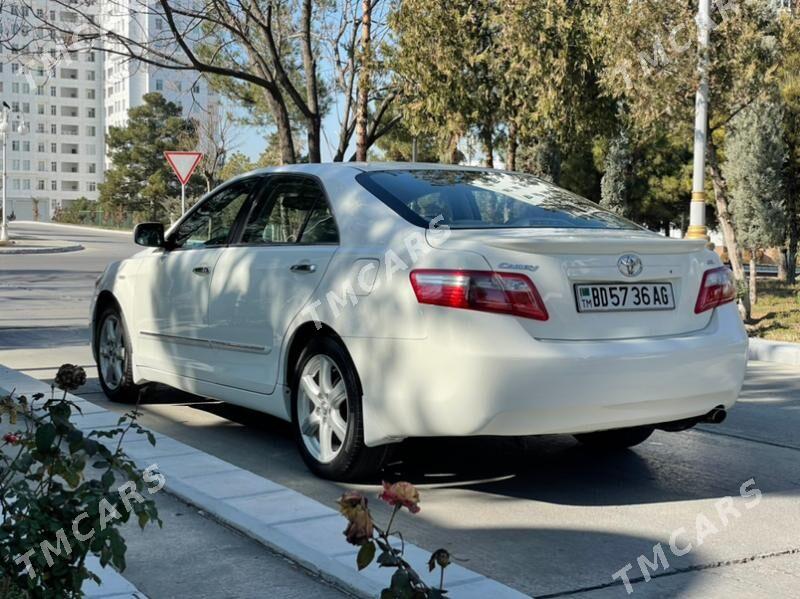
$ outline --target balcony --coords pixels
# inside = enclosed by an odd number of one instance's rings
[[[74,192],[79,190],[79,181],[61,181],[61,191]]]
[[[72,106],[62,106],[60,113],[62,117],[79,117],[79,111],[78,107]]]
[[[60,97],[65,98],[77,99],[79,96],[79,91],[77,87],[62,87],[60,91]]]
[[[61,134],[71,136],[79,136],[79,129],[78,125],[61,125]]]
[[[61,153],[66,154],[70,154],[77,155],[79,152],[79,145],[71,143],[61,143]]]
[[[62,79],[67,79],[78,80],[78,70],[73,68],[61,68],[60,71],[60,75]]]
[[[61,162],[61,172],[66,173],[79,173],[79,164],[76,162]]]

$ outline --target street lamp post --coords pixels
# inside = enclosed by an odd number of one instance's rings
[[[2,143],[2,221],[0,224],[0,243],[4,244],[9,242],[7,214],[7,204],[6,199],[7,195],[6,164],[6,143],[9,126],[8,119],[8,107],[4,101],[2,109],[2,117],[0,120],[0,135]]]
[[[7,161],[6,157],[7,151],[7,139],[10,127],[9,120],[10,106],[5,102],[2,103],[2,116],[0,119],[0,134],[2,146],[2,220],[0,223],[0,244],[8,244],[10,240],[8,229],[7,202]],[[18,126],[17,131],[21,134],[27,133],[27,125],[22,119]]]
[[[692,195],[690,207],[690,223],[687,233],[687,238],[694,239],[708,239],[705,221],[705,206],[706,202],[705,185],[705,156],[707,143],[708,125],[709,66],[710,8],[710,0],[699,0],[699,6],[697,15],[698,37],[698,67],[699,83],[696,95],[694,138],[693,182]]]

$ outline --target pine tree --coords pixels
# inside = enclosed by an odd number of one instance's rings
[[[750,251],[749,295],[751,304],[755,303],[757,298],[756,281],[756,259],[758,251],[782,244],[785,239],[784,207],[785,197],[782,174],[787,153],[783,135],[783,111],[781,105],[775,101],[759,101],[743,111],[733,119],[725,147],[727,159],[723,169],[730,187],[732,212],[737,235],[743,247]]]

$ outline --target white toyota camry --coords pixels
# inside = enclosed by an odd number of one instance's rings
[[[593,203],[532,176],[485,169],[418,164],[347,164],[289,166],[257,171],[232,179],[207,195],[167,231],[155,222],[138,225],[134,240],[148,249],[108,267],[99,280],[92,309],[94,350],[102,386],[112,401],[134,401],[141,385],[154,381],[291,420],[303,460],[320,476],[343,479],[363,476],[378,469],[390,445],[408,437],[571,433],[582,442],[605,447],[630,447],[645,440],[656,427],[677,432],[700,422],[720,422],[739,394],[746,364],[747,338],[734,302],[736,291],[730,272],[702,242],[668,239],[603,210]]]

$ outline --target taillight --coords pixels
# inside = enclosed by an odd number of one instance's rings
[[[412,286],[419,303],[508,314],[544,321],[548,319],[548,313],[536,288],[529,278],[521,274],[486,271],[458,270],[435,270],[424,269],[412,271],[410,275]]]
[[[737,293],[736,285],[731,270],[726,267],[719,267],[705,272],[702,281],[694,312],[698,314],[718,306],[735,300]]]

